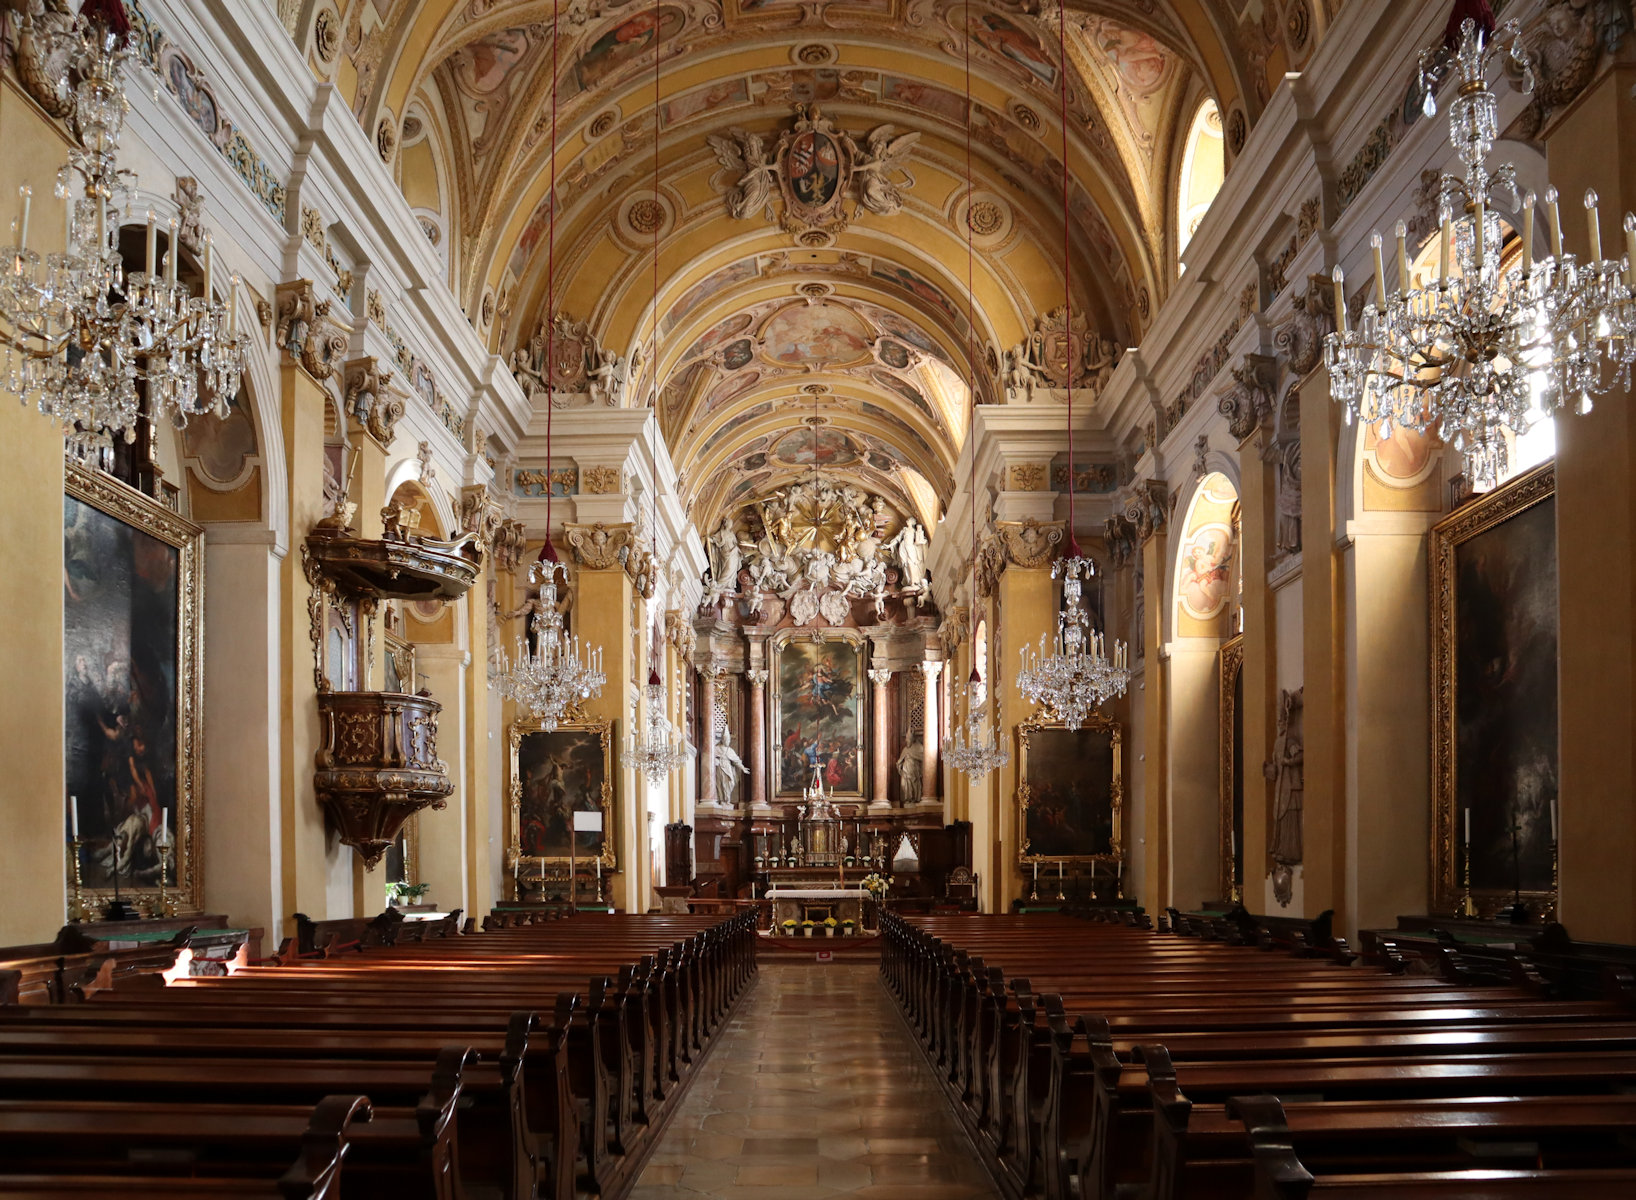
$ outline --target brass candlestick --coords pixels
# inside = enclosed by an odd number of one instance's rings
[[[1554,836],[1551,843],[1551,886],[1550,899],[1542,918],[1547,922],[1555,920],[1559,899],[1559,861],[1558,857],[1559,847],[1558,842]]]
[[[1469,847],[1463,863],[1462,878],[1463,895],[1456,914],[1463,917],[1472,918],[1477,917],[1478,913],[1471,894]]]
[[[84,842],[77,836],[73,836],[68,843],[71,851],[73,896],[69,907],[69,922],[74,923],[82,923],[88,920],[90,914],[84,903],[81,856],[81,848]]]
[[[156,914],[159,918],[166,918],[172,915],[171,907],[172,903],[167,892],[167,867],[168,855],[174,844],[174,840],[162,832],[162,836],[155,843],[160,859],[160,871],[158,885],[158,910]]]

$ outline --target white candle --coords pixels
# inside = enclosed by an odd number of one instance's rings
[[[237,290],[239,279],[238,275],[234,274],[229,276],[228,311],[228,333],[230,337],[236,336]]]
[[[1553,256],[1561,257],[1562,252],[1562,237],[1560,217],[1559,196],[1556,188],[1552,186],[1547,188],[1545,200]]]
[[[71,252],[73,243],[74,198],[71,189],[65,189],[64,199],[65,205],[65,222],[64,226],[65,238],[64,243],[65,253]]]
[[[1551,838],[1554,844],[1558,841],[1558,799],[1553,795],[1550,804],[1549,812],[1551,828]]]
[[[1344,335],[1347,331],[1347,318],[1344,285],[1344,274],[1341,265],[1336,265],[1332,272],[1337,331]]]
[[[1464,840],[1469,856],[1469,850],[1471,842],[1471,810],[1468,805],[1464,811]]]
[[[1410,289],[1410,283],[1409,264],[1407,252],[1407,227],[1404,221],[1398,220],[1395,231],[1397,248],[1398,264],[1399,288],[1401,293],[1406,295]]]
[[[1482,268],[1484,261],[1486,209],[1484,197],[1480,194],[1475,198],[1473,227],[1474,241],[1474,262],[1477,268]]]
[[[178,250],[177,233],[178,223],[174,217],[166,221],[169,233],[165,265],[165,277],[167,283],[175,284],[177,276]]]
[[[600,856],[595,861],[596,877],[600,882],[601,876],[601,865]]]
[[[1599,219],[1597,209],[1598,197],[1594,189],[1587,189],[1584,200],[1587,216],[1587,224],[1590,249],[1589,262],[1598,262],[1602,257]]]
[[[202,296],[208,305],[213,301],[213,239],[207,235],[204,242],[203,267],[204,278]]]
[[[161,809],[162,821],[161,841],[169,843],[168,820],[168,810]]]
[[[1625,276],[1627,285],[1636,289],[1636,214],[1627,212],[1624,218],[1623,227],[1625,235],[1626,250]]]
[[[156,236],[156,217],[152,210],[147,210],[146,215],[146,244],[145,271],[151,277],[155,275],[157,261]]]
[[[1533,192],[1528,192],[1524,199],[1524,222],[1522,238],[1523,272],[1525,277],[1531,274],[1533,259],[1533,239],[1535,215],[1536,197]]]
[[[1452,238],[1452,213],[1445,208],[1442,215],[1439,251],[1439,280],[1441,285],[1446,285],[1449,277],[1450,257]]]
[[[31,206],[32,189],[27,186],[23,186],[18,189],[21,200],[21,210],[18,222],[18,239],[17,244],[19,251],[26,248]]]
[[[76,842],[79,838],[79,820],[77,800],[77,796],[70,796],[71,835]]]
[[[1033,863],[1033,879],[1037,884],[1038,874],[1038,870],[1039,864],[1037,860]]]
[[[1383,312],[1387,305],[1384,275],[1384,267],[1382,249],[1382,240],[1379,232],[1374,232],[1371,237],[1371,241],[1375,276],[1375,293],[1377,309]]]

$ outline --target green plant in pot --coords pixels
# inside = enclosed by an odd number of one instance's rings
[[[418,904],[430,888],[430,883],[410,883],[399,881],[386,884],[386,898],[389,906],[404,906]]]

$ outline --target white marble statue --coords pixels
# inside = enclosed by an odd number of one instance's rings
[[[728,730],[724,724],[718,731],[714,760],[718,784],[718,802],[728,806],[733,803],[739,776],[747,774],[747,768],[730,744]]]
[[[925,745],[918,737],[906,744],[897,758],[896,767],[900,779],[901,793],[901,802],[905,805],[920,803],[922,795]]]
[[[718,527],[710,536],[708,546],[709,561],[715,590],[723,595],[736,590],[739,571],[743,562],[743,555],[738,538],[729,518],[723,517]]]
[[[910,516],[896,536],[887,544],[887,548],[895,552],[902,575],[902,586],[907,590],[923,590],[927,582],[926,557],[927,538],[924,531],[914,518]]]

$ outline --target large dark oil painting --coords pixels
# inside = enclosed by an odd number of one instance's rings
[[[600,857],[608,870],[614,868],[612,794],[610,777],[611,725],[607,722],[560,724],[551,732],[524,724],[512,727],[511,790],[513,817],[513,836],[523,858],[542,862],[568,862],[572,838],[573,857],[587,865]],[[574,812],[602,812],[602,832],[583,830],[572,836]]]
[[[65,823],[71,836],[77,810],[82,881],[88,904],[117,889],[134,893],[158,887],[162,870],[169,888],[187,893],[194,770],[193,765],[197,637],[198,541],[197,528],[113,480],[72,468],[64,501],[63,615],[65,694]],[[172,846],[161,851],[162,831],[168,830]]]
[[[1435,729],[1436,843],[1441,901],[1456,904],[1469,852],[1471,889],[1481,910],[1492,910],[1520,893],[1525,902],[1548,902],[1552,881],[1552,815],[1558,792],[1558,612],[1554,476],[1548,467],[1532,472],[1461,509],[1436,527],[1432,547]]]
[[[1028,722],[1018,727],[1019,786],[1017,796],[1024,841],[1018,857],[1023,863],[1043,859],[1082,860],[1117,856],[1121,840],[1122,796],[1121,736],[1118,724],[1097,714],[1075,731],[1052,722]]]
[[[799,794],[817,772],[825,787],[838,795],[862,795],[864,773],[862,667],[860,646],[850,640],[815,641],[790,639],[776,651],[777,679],[775,726],[779,795]]]

